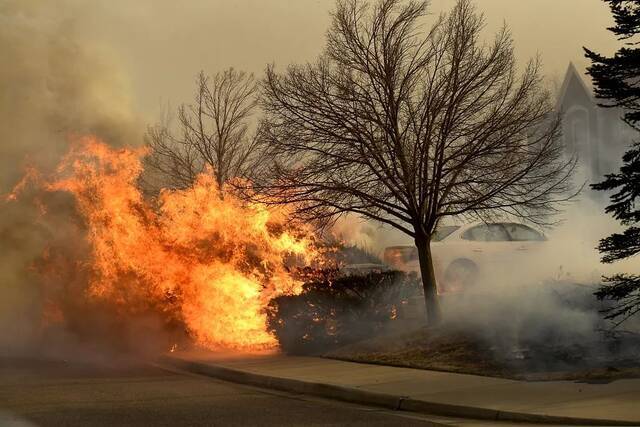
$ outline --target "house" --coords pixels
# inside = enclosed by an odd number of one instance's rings
[[[568,68],[557,99],[556,110],[563,112],[562,141],[567,155],[577,154],[579,161],[579,169],[578,174],[579,180],[590,184],[601,181],[605,174],[616,172],[621,164],[621,157],[637,135],[628,125],[621,121],[622,111],[618,108],[605,108],[598,105],[601,101],[595,99],[592,91],[585,83],[584,79],[571,62]]]

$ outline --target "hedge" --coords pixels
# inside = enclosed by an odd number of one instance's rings
[[[393,320],[398,320],[402,317],[403,309],[409,298],[418,294],[421,288],[417,276],[397,271],[376,272],[361,276],[340,276],[336,270],[326,270],[315,273],[314,277],[304,284],[302,293],[298,295],[283,296],[273,299],[270,303],[267,311],[268,319],[268,328],[277,338],[283,351],[292,354],[309,354],[322,352],[354,342],[372,337]]]

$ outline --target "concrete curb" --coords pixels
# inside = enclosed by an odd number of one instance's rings
[[[533,414],[497,410],[485,408],[431,402],[413,399],[403,396],[372,392],[353,388],[323,383],[317,383],[260,374],[219,366],[214,364],[187,360],[169,355],[160,357],[159,362],[190,372],[213,377],[226,381],[289,392],[312,395],[332,399],[398,410],[434,415],[481,420],[520,422],[540,424],[549,424],[595,426],[640,426],[640,422],[604,419],[580,418]]]

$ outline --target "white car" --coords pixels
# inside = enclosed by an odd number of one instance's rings
[[[439,293],[463,291],[476,283],[493,269],[517,268],[518,264],[527,260],[528,256],[540,249],[547,240],[545,235],[524,224],[512,222],[501,222],[499,223],[477,223],[460,226],[442,226],[432,235],[431,246]],[[420,272],[416,246],[395,246],[386,248],[384,252],[384,261],[392,267],[404,271]]]

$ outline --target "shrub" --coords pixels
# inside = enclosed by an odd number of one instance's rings
[[[305,354],[322,352],[360,340],[372,337],[391,321],[402,317],[403,308],[408,298],[420,292],[420,285],[416,275],[395,271],[379,272],[361,276],[340,277],[336,270],[326,270],[316,274],[314,278],[305,283],[301,294],[293,296],[282,296],[272,300],[268,309],[268,328],[277,338],[283,351],[293,354]]]

